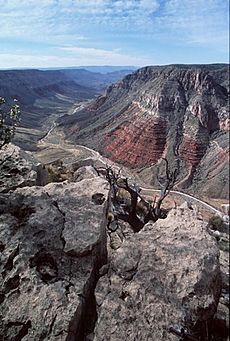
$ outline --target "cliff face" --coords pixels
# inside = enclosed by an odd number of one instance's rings
[[[85,110],[63,122],[67,135],[72,126],[77,127],[71,137],[80,143],[96,148],[112,159],[134,168],[139,168],[156,164],[162,156],[172,160],[174,154],[180,157],[183,164],[183,176],[181,175],[181,185],[184,189],[192,185],[195,172],[201,161],[209,151],[210,143],[215,141],[216,137],[221,135],[221,141],[226,141],[229,128],[228,106],[227,99],[228,92],[227,87],[228,69],[226,65],[206,65],[191,66],[180,65],[176,66],[154,67],[144,67],[133,74],[127,76],[120,82],[109,87],[105,96],[99,98]],[[207,168],[212,165],[203,165]],[[224,152],[227,154],[227,148]]]

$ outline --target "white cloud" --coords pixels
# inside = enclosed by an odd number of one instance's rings
[[[223,44],[221,43],[227,44],[228,38],[229,23],[228,8],[228,0],[168,0],[165,5],[162,15],[157,19],[158,25],[162,25],[169,33],[169,35],[174,35],[175,39],[179,38],[188,42],[189,43],[208,44],[212,45]]]
[[[1,27],[0,36],[8,37],[13,36],[32,37],[36,39],[36,35],[44,38],[48,35],[55,36],[57,31],[61,34],[75,33],[80,26],[97,25],[108,25],[108,29],[112,25],[122,29],[140,29],[140,23],[144,29],[148,27],[147,23],[149,15],[158,9],[159,5],[158,0],[79,0],[19,0],[12,0],[8,1],[4,0],[0,0],[0,21]]]
[[[170,50],[167,50],[167,44],[176,48],[187,46],[210,47],[214,50],[226,53],[228,38],[228,0],[38,0],[0,0],[0,38],[4,38],[5,44],[1,51],[0,59],[1,67],[22,66],[62,66],[94,64],[132,64],[139,65],[154,64],[150,57],[142,58],[140,50],[145,49],[146,56],[158,53],[158,49],[162,49],[163,53],[167,53],[167,60],[170,60]],[[12,47],[7,50],[7,38],[11,38],[17,42],[17,49],[26,46],[27,51],[30,49],[30,43],[48,43],[43,46],[38,44],[36,48],[47,56],[36,56],[34,52],[18,52]],[[124,47],[128,51],[136,51],[137,57],[130,52],[124,52]],[[63,48],[55,51],[54,46],[61,46]],[[81,43],[80,47],[69,47],[77,45]],[[32,51],[36,44],[31,44]],[[50,50],[44,51],[48,45]],[[118,48],[122,45],[122,50]]]
[[[54,55],[36,55],[30,54],[26,55],[21,53],[14,54],[2,53],[0,55],[0,68],[2,69],[6,68],[29,67],[39,68],[44,67],[52,67],[54,66],[59,67],[83,65],[138,65],[140,66],[145,65],[149,65],[153,64],[154,60],[139,57],[131,56],[119,53],[116,51],[112,51],[90,48],[68,48],[63,47],[61,51],[66,51],[66,55],[62,56]]]
[[[57,41],[60,36],[74,35],[85,38],[85,34],[82,34],[82,29],[85,30],[91,26],[96,28],[101,27],[107,32],[113,33],[115,30],[128,33],[148,33],[156,36],[159,34],[164,37],[173,36],[177,39],[180,39],[195,43],[202,42],[214,43],[212,37],[216,41],[219,35],[219,42],[226,40],[228,31],[228,0],[166,0],[162,2],[159,0],[38,0],[0,0],[0,26],[1,24],[0,36],[5,37],[23,37],[30,38],[34,40],[44,40],[53,39]],[[157,10],[158,12],[157,16],[154,15]]]
[[[78,64],[85,65],[89,64],[105,65],[103,64],[120,65],[127,65],[125,64],[134,65],[144,65],[153,63],[153,61],[149,59],[143,57],[143,58],[132,56],[121,53],[121,49],[110,50],[98,49],[94,48],[72,47],[60,47],[60,50],[65,51],[68,53],[78,61]]]

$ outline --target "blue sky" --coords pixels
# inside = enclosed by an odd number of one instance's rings
[[[174,63],[215,63],[228,62],[229,0],[70,0],[0,0],[0,68],[27,67],[52,67],[90,65],[136,65],[136,66],[169,64]]]

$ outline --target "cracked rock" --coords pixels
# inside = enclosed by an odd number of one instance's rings
[[[199,321],[200,326],[214,316],[221,291],[221,276],[219,264],[219,251],[215,239],[208,234],[204,223],[195,218],[192,211],[187,209],[182,216],[179,211],[173,209],[165,220],[158,220],[155,224],[149,223],[138,233],[129,236],[123,243],[120,248],[111,254],[111,272],[104,275],[98,282],[96,289],[96,297],[98,308],[98,318],[95,329],[94,341],[110,340],[115,341],[125,340],[130,341],[151,341],[160,340],[175,341],[179,339],[168,331],[170,326],[183,328],[193,331]]]
[[[0,150],[0,192],[8,192],[9,190],[13,190],[19,187],[32,186],[36,185],[41,186],[46,185],[48,178],[48,174],[46,169],[29,153],[24,151],[17,146],[10,144]]]
[[[44,187],[29,187],[19,188],[14,191],[0,194],[0,233],[1,257],[0,270],[1,274],[0,301],[0,339],[7,341],[14,340],[37,341],[84,340],[84,334],[90,334],[92,330],[86,330],[86,324],[92,328],[92,321],[87,319],[94,319],[95,308],[90,308],[90,297],[92,296],[99,268],[106,262],[106,223],[105,219],[106,201],[99,205],[95,205],[91,199],[93,194],[100,192],[106,199],[108,193],[106,181],[99,177],[94,179],[88,179],[75,183],[66,182],[49,184]],[[20,208],[26,208],[26,217]],[[86,317],[84,311],[88,312]]]

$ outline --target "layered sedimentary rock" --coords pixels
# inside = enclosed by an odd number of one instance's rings
[[[153,117],[153,115],[149,114],[139,108],[137,103],[131,105],[129,109],[126,112],[126,118],[124,123],[122,124],[112,132],[107,134],[106,138],[109,142],[106,142],[105,152],[114,160],[124,162],[129,166],[134,167],[139,164],[156,163],[162,155],[166,144],[166,122],[158,116]],[[113,143],[109,143],[112,139]]]
[[[227,94],[228,65],[173,65],[162,67],[147,67],[140,69],[133,74],[127,76],[120,82],[109,87],[106,94],[98,99],[87,108],[70,117],[61,121],[67,135],[76,141],[97,149],[112,159],[125,164],[134,168],[139,168],[153,165],[158,163],[162,157],[167,157],[171,162],[175,155],[180,158],[183,164],[180,181],[184,189],[193,186],[193,180],[197,168],[210,149],[210,143],[220,135],[223,141],[228,141],[229,120]],[[204,164],[203,167],[208,168],[210,164]],[[225,170],[227,162],[223,161]]]

